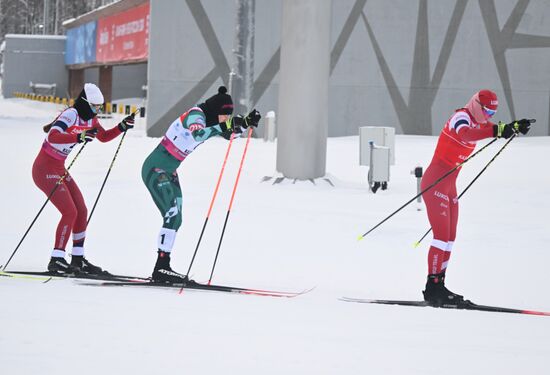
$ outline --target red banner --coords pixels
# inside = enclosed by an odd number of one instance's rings
[[[99,19],[97,23],[96,62],[123,62],[128,60],[145,59],[148,55],[149,17],[149,2],[142,5],[115,15]]]

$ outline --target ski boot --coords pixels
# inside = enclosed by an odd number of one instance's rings
[[[170,254],[162,251],[158,251],[158,257],[152,275],[152,281],[156,283],[180,284],[187,285],[194,282],[185,275],[175,272],[170,266]]]
[[[73,255],[72,257],[70,266],[77,270],[78,272],[87,274],[92,275],[108,275],[108,272],[103,270],[99,267],[91,263],[86,259],[85,259],[83,255]]]
[[[438,307],[445,306],[451,307],[452,306],[459,308],[470,303],[470,301],[464,299],[464,297],[452,292],[446,288],[444,283],[445,279],[445,273],[441,273],[435,274],[428,275],[425,291],[423,291],[424,299],[430,306]]]
[[[58,274],[63,275],[72,275],[77,271],[62,257],[51,257],[50,261],[48,264],[47,268],[50,273]]]

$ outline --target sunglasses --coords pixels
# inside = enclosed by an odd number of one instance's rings
[[[482,105],[481,102],[477,101],[480,105],[485,114],[486,114],[490,117],[491,117],[495,115],[497,111],[496,109],[494,110]]]
[[[495,110],[490,109],[486,107],[482,106],[483,110],[487,115],[491,117],[495,115],[497,111]]]

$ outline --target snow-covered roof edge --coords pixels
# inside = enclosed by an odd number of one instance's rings
[[[59,35],[53,35],[31,34],[5,34],[5,39],[11,38],[12,39],[38,39],[65,40],[67,36]]]
[[[81,25],[98,19],[116,14],[146,3],[150,0],[120,0],[113,3],[101,6],[89,12],[74,18],[63,21],[62,24],[65,28],[73,28]]]

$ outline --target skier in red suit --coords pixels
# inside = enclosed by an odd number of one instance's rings
[[[47,134],[40,151],[34,162],[32,169],[32,176],[35,183],[48,197],[58,182],[66,172],[64,164],[65,160],[77,143],[89,142],[96,138],[102,142],[107,142],[112,140],[120,134],[133,127],[134,119],[132,115],[127,117],[114,128],[106,130],[101,126],[96,116],[103,105],[104,99],[100,89],[94,84],[86,83],[73,106],[66,109],[51,123],[45,126],[44,130]],[[90,263],[84,256],[84,243],[86,235],[87,217],[87,209],[81,192],[71,174],[67,175],[49,199],[62,215],[56,230],[55,241],[48,268],[49,272],[60,273],[83,272],[93,274],[98,274],[103,272],[101,268]],[[70,266],[65,259],[65,249],[72,232],[73,244]]]
[[[446,123],[439,137],[433,158],[422,179],[421,188],[425,190],[436,181],[469,157],[475,149],[477,141],[488,138],[497,137],[509,138],[515,133],[520,132],[525,135],[529,130],[530,124],[529,120],[520,120],[507,124],[501,123],[495,124],[488,120],[496,113],[498,106],[498,100],[496,94],[489,90],[481,90],[474,95],[464,108],[457,109]],[[425,301],[433,305],[452,304],[459,305],[465,301],[463,297],[448,290],[445,286],[445,274],[455,239],[457,226],[459,208],[457,195],[456,180],[461,167],[456,170],[432,188],[423,194],[429,220],[433,230],[433,239],[428,254],[428,274],[426,287],[423,292]]]

